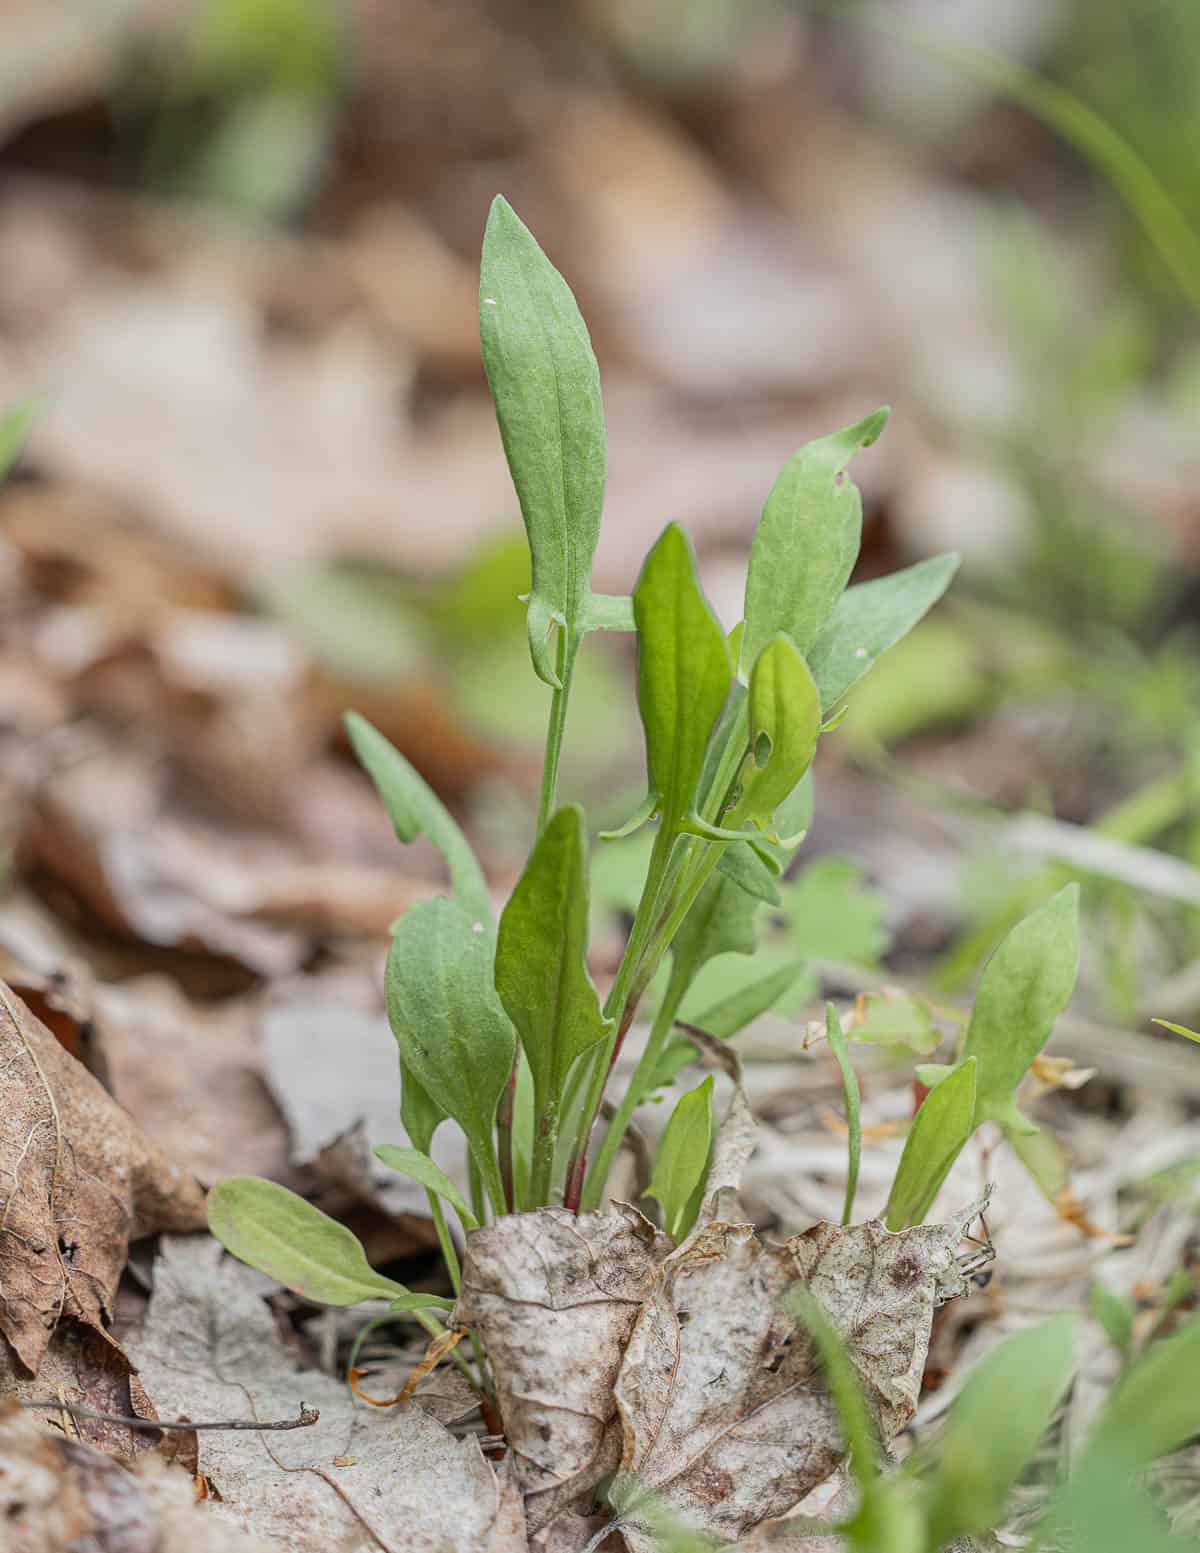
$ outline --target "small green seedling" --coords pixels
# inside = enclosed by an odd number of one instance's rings
[[[813,756],[859,678],[924,616],[949,584],[957,558],[943,555],[876,581],[847,588],[861,540],[861,501],[848,468],[885,427],[884,410],[800,448],[769,491],[750,555],[743,620],[728,632],[706,597],[688,535],[670,522],[652,546],[629,598],[596,594],[590,585],[605,483],[605,434],[599,375],[586,328],[568,287],[511,208],[498,198],[488,220],[481,270],[480,323],[484,360],[533,562],[526,611],[530,659],[550,695],[546,747],[533,843],[524,871],[497,923],[483,870],[459,826],[405,758],[359,715],[348,714],[347,732],[403,842],[424,834],[446,861],[447,896],[412,906],[394,926],[386,972],[387,1009],[399,1054],[400,1108],[408,1145],[382,1148],[380,1160],[424,1186],[455,1289],[460,1271],[446,1205],[467,1232],[500,1216],[560,1204],[573,1211],[598,1207],[635,1110],[673,1080],[694,1054],[673,1032],[680,1014],[726,1040],[798,987],[807,960],[826,953],[872,963],[882,948],[879,908],[844,864],[822,862],[785,886],[783,876],[810,822]],[[971,1131],[991,1120],[1018,1145],[1038,1134],[1013,1105],[1013,1092],[1072,990],[1077,949],[1075,893],[1068,891],[1016,928],[989,965],[956,1063],[921,1073],[932,1091],[916,1117],[886,1212],[892,1227],[920,1222]],[[587,970],[592,854],[583,810],[558,801],[558,776],[574,669],[586,635],[597,629],[636,632],[636,693],[646,748],[646,799],[615,836],[651,827],[624,954],[603,996]],[[355,1239],[281,1187],[241,1180],[218,1184],[209,1199],[212,1230],[235,1254],[328,1303],[376,1297],[409,1303],[433,1330],[440,1300],[408,1292],[371,1272]],[[690,1233],[704,1198],[715,1127],[711,1078],[680,1099],[660,1143],[648,1190],[676,1242]],[[857,1088],[838,1016],[830,1009],[826,1030],[843,1076],[851,1156],[844,1217],[852,1215],[861,1138]],[[656,999],[645,1050],[622,1094],[608,1095],[617,1057],[639,1011]],[[467,1191],[448,1179],[430,1155],[443,1123],[459,1128],[468,1150]],[[697,1019],[693,1006],[714,968],[735,959],[750,968],[740,979],[724,982]],[[930,1025],[909,1045],[928,1053],[937,1037]]]

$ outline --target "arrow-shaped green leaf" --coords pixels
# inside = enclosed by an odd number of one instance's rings
[[[741,663],[746,674],[779,631],[788,634],[802,653],[807,653],[845,586],[857,557],[861,540],[861,497],[844,472],[854,454],[877,439],[889,413],[882,409],[854,425],[807,444],[788,461],[768,497],[752,544],[746,588]]]
[[[509,468],[520,504],[532,556],[532,585],[527,608],[528,641],[535,671],[550,686],[560,683],[549,652],[548,636],[555,622],[574,640],[594,627],[628,628],[627,616],[618,602],[602,599],[589,607],[591,563],[598,539],[605,484],[606,443],[599,374],[589,335],[570,289],[508,202],[498,196],[491,208],[483,245],[479,299],[479,320],[483,357]]]
[[[976,1059],[970,1056],[929,1092],[915,1115],[895,1176],[884,1217],[888,1229],[896,1231],[922,1222],[974,1128],[976,1100]]]
[[[726,637],[701,588],[690,543],[679,525],[670,523],[646,559],[633,596],[638,635],[638,702],[645,735],[650,793],[667,831],[677,831],[693,814],[710,735],[723,709],[733,676]]]
[[[535,1116],[534,1154],[531,1187],[537,1204],[547,1201],[563,1095],[570,1067],[585,1050],[608,1037],[613,1025],[601,1015],[600,1003],[586,966],[589,916],[586,832],[581,808],[567,805],[556,813],[539,838],[500,920],[495,967],[495,986],[518,1034],[532,1074]]]
[[[411,907],[395,929],[388,957],[386,979],[388,1015],[403,1061],[430,1099],[462,1128],[498,1214],[504,1212],[504,1198],[493,1142],[496,1107],[510,1075],[516,1044],[515,1032],[493,987],[492,941],[457,902],[437,898]]]

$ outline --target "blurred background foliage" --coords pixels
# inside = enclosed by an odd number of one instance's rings
[[[614,472],[606,582],[628,589],[640,554],[667,518],[693,519],[713,597],[733,624],[745,537],[782,451],[884,397],[900,411],[864,481],[868,521],[861,576],[949,544],[966,552],[955,595],[863,684],[819,771],[817,851],[860,851],[877,783],[923,813],[963,819],[937,869],[895,912],[896,954],[938,952],[946,986],[960,986],[1014,915],[1070,876],[1082,877],[1104,954],[1096,994],[1107,1013],[1129,1018],[1200,950],[1198,901],[1142,866],[1148,848],[1200,867],[1197,768],[1200,343],[1191,257],[1200,252],[1200,9],[1190,0],[902,0],[880,5],[789,0],[573,0],[10,0],[0,8],[0,259],[46,227],[71,236],[71,310],[118,289],[221,269],[244,331],[247,447],[197,454],[231,466],[224,504],[175,523],[93,443],[73,445],[69,388],[33,440],[30,469],[121,490],[149,520],[228,560],[244,606],[284,625],[350,698],[421,682],[453,709],[457,794],[505,858],[519,856],[545,697],[525,669],[519,604],[528,571],[485,417],[469,307],[483,210],[496,188],[510,194],[578,288],[609,385]],[[638,739],[628,715],[626,647],[606,641],[585,654],[568,749],[568,780],[603,820],[637,785]],[[274,452],[335,445],[351,476],[369,470],[338,511],[336,471],[303,538],[284,500],[229,499],[253,461],[256,406],[293,367],[313,389],[301,405],[283,394]],[[56,306],[13,295],[37,242],[0,303],[0,373],[12,389],[73,371],[72,356],[37,348]],[[149,390],[186,414],[192,392],[211,402],[220,379],[172,395],[184,354],[213,348],[203,320],[195,337],[158,327],[128,347],[174,363]],[[1108,852],[1045,832],[1027,857],[1013,854],[1002,821],[1029,813],[1110,839]],[[889,891],[908,854],[868,849],[859,863]],[[101,223],[64,213],[64,189],[104,191]],[[185,212],[183,240],[146,236],[149,209]],[[262,271],[235,259],[241,242],[266,243]],[[270,382],[253,380],[255,352],[270,347]]]

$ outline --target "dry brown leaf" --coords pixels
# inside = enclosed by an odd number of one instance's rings
[[[131,1239],[162,1230],[191,1230],[204,1225],[203,1193],[199,1185],[146,1139],[133,1121],[4,984],[0,983],[0,1250],[0,1329],[27,1370],[36,1372],[59,1320],[70,1316],[102,1332],[111,1321],[116,1287]]]
[[[165,1466],[154,1453],[143,1454],[131,1468],[48,1427],[45,1419],[22,1410],[14,1399],[0,1401],[0,1522],[4,1527],[4,1553],[62,1553],[66,1549],[106,1553],[271,1553],[267,1545],[214,1518],[206,1506],[198,1505],[188,1474]]]
[[[208,1238],[165,1239],[154,1269],[154,1289],[144,1326],[127,1344],[164,1417],[280,1417],[293,1415],[301,1401],[320,1410],[320,1420],[311,1428],[261,1436],[246,1432],[200,1435],[200,1468],[222,1496],[210,1512],[293,1553],[379,1553],[379,1540],[394,1553],[526,1553],[517,1486],[496,1475],[472,1437],[458,1440],[420,1406],[420,1390],[414,1402],[383,1412],[354,1404],[342,1379],[297,1367],[249,1270],[222,1257],[219,1246]]]
[[[511,1216],[468,1236],[461,1294],[453,1322],[477,1331],[493,1363],[502,1418],[519,1479],[526,1494],[530,1528],[535,1532],[580,1500],[617,1464],[621,1447],[613,1388],[638,1310],[651,1291],[670,1243],[628,1204],[577,1216],[559,1207]]]
[[[109,1088],[153,1140],[207,1184],[233,1172],[287,1179],[289,1154],[287,1128],[262,1076],[259,1051],[257,999],[233,999],[213,1005],[191,1001],[169,977],[153,975],[97,986],[92,997],[100,1025],[100,1044],[111,1081]]]
[[[57,1327],[35,1377],[29,1377],[9,1347],[0,1344],[0,1394],[12,1395],[25,1402],[57,1402],[125,1418],[157,1419],[157,1414],[126,1354],[110,1336],[78,1321],[65,1321]],[[135,1455],[155,1448],[160,1440],[180,1442],[180,1434],[158,1435],[109,1421],[46,1411],[41,1416],[58,1422],[70,1438],[76,1438],[109,1454]]]
[[[810,1339],[787,1309],[787,1298],[798,1282],[806,1286],[836,1326],[865,1388],[882,1437],[889,1441],[915,1412],[935,1305],[968,1289],[955,1261],[964,1223],[960,1220],[892,1234],[877,1220],[851,1229],[824,1223],[778,1247],[763,1246],[750,1226],[715,1223],[699,1231],[663,1265],[661,1281],[636,1321],[615,1388],[624,1431],[623,1473],[634,1481],[633,1494],[647,1492],[703,1531],[731,1543],[765,1519],[783,1515],[830,1475],[844,1452],[836,1410],[825,1388]],[[651,1553],[654,1538],[639,1522],[634,1499],[621,1519],[631,1553]]]

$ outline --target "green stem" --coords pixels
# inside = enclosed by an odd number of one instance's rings
[[[549,1205],[558,1135],[558,1106],[547,1106],[544,1110],[535,1096],[535,1123],[530,1168],[529,1195],[531,1207],[540,1207]]]
[[[461,1286],[461,1271],[457,1253],[450,1235],[440,1197],[433,1191],[427,1188],[426,1193],[430,1211],[449,1278],[456,1297],[459,1293]]]
[[[495,1154],[489,1150],[486,1158],[480,1166],[482,1182],[492,1209],[493,1217],[498,1220],[506,1215],[507,1208],[503,1180]]]
[[[596,1054],[568,1169],[564,1205],[577,1211],[581,1200],[589,1139],[601,1106],[608,1078],[631,1021],[629,994],[632,982],[657,919],[661,897],[667,884],[672,852],[678,838],[674,827],[663,822],[657,833],[642,893],[618,972],[603,1009],[605,1017],[614,1021],[613,1033]]]
[[[642,1102],[648,1085],[672,1030],[675,1018],[690,980],[685,966],[680,974],[673,970],[663,1001],[656,1015],[645,1049],[618,1108],[609,1123],[601,1146],[588,1170],[581,1202],[583,1211],[599,1207],[605,1185],[637,1106]]]
[[[565,732],[568,703],[577,656],[582,640],[582,635],[569,632],[566,627],[558,627],[556,670],[560,681],[559,687],[553,690],[546,739],[537,822],[537,835],[541,835],[555,810],[559,767]]]
[[[489,1217],[481,1172],[473,1152],[468,1150],[467,1162],[469,1195],[473,1213],[479,1225],[486,1224]]]

